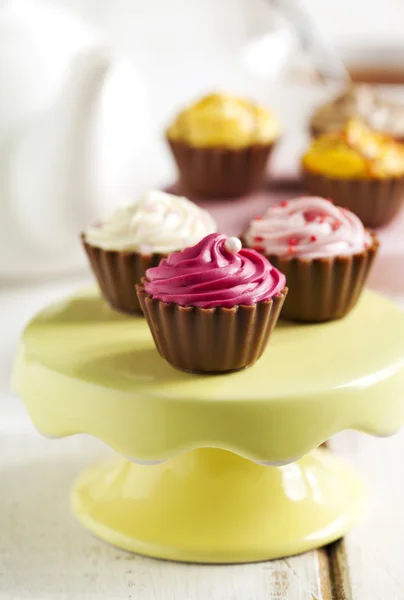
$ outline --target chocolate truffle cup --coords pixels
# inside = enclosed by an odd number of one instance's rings
[[[277,140],[267,144],[255,144],[244,148],[234,149],[223,146],[211,147],[195,147],[185,142],[168,138],[167,140],[177,164],[181,185],[185,192],[192,196],[208,198],[217,198],[236,197],[245,195],[260,187],[265,178],[269,159],[276,144]]]
[[[253,364],[261,357],[272,331],[276,324],[288,291],[286,287],[277,295],[270,299],[250,306],[242,305],[229,308],[220,307],[212,308],[185,307],[172,303],[166,303],[154,298],[145,291],[143,283],[136,286],[138,297],[153,337],[157,349],[161,356],[177,369],[194,373],[224,373],[243,369]]]
[[[106,250],[90,245],[82,233],[81,238],[86,253],[104,299],[113,309],[125,314],[143,314],[136,292],[136,283],[140,282],[148,268],[157,266],[166,255],[155,253],[146,256],[134,251],[124,251]]]
[[[358,301],[367,279],[378,250],[379,243],[375,234],[371,233],[372,242],[368,249],[354,255],[307,259],[297,257],[281,256],[270,254],[265,255],[274,267],[283,272],[288,283],[289,292],[282,311],[282,319],[300,322],[321,322],[339,319],[348,314]]]
[[[316,127],[310,124],[309,129],[310,137],[312,138],[316,138],[322,135],[328,131],[324,128],[322,128]]]
[[[394,177],[382,179],[371,178],[365,179],[334,178],[324,175],[315,173],[303,168],[303,175],[305,186],[310,194],[327,198],[331,198],[336,205],[347,208],[359,217],[366,227],[375,228],[385,226],[395,218],[402,208],[404,201],[404,177]]]

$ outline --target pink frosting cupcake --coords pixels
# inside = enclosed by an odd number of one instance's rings
[[[265,215],[252,220],[243,237],[244,245],[261,253],[285,274],[288,282],[289,292],[282,314],[284,318],[300,321],[323,321],[341,318],[351,310],[356,303],[364,286],[378,248],[378,242],[376,236],[365,229],[359,218],[347,209],[335,206],[330,199],[308,196],[282,202],[278,205],[270,207]]]
[[[179,252],[175,252],[161,261],[159,266],[147,270],[145,279],[137,288],[138,297],[160,355],[177,368],[188,371],[217,373],[238,370],[254,363],[261,355],[276,323],[286,295],[285,276],[270,264],[264,256],[252,249],[242,249],[240,240],[219,234],[210,234],[196,245]]]

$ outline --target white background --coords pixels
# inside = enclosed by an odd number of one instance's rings
[[[156,119],[157,131],[161,131],[178,108],[202,93],[217,89],[227,90],[254,97],[267,103],[277,111],[292,131],[297,122],[303,123],[307,114],[307,98],[302,99],[300,113],[298,91],[286,88],[278,82],[274,83],[251,76],[242,63],[243,50],[252,40],[268,32],[278,18],[270,0],[52,0],[67,8],[74,11],[88,21],[106,31],[118,49],[128,55],[147,85],[152,113]],[[371,40],[391,43],[404,41],[404,8],[402,0],[302,0],[322,31],[339,46]],[[169,179],[174,174],[173,163],[162,144],[157,151],[163,156],[158,166],[158,175],[161,181]],[[285,163],[290,149],[283,142],[284,149],[277,163]]]
[[[242,88],[246,85],[240,63],[240,48],[254,37],[267,31],[272,21],[269,0],[56,0],[61,4],[74,10],[85,18],[108,31],[118,47],[129,54],[140,71],[150,83],[156,105],[169,107],[186,101],[189,96],[209,87],[216,86]],[[404,10],[402,0],[305,0],[305,4],[321,29],[332,39],[338,42],[378,39],[393,41],[402,39]]]

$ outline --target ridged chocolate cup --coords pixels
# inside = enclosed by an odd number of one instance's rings
[[[125,251],[105,250],[88,244],[82,234],[81,239],[92,269],[104,298],[113,309],[126,314],[141,314],[142,310],[136,292],[135,284],[140,282],[147,269],[158,265],[166,255],[156,253],[145,255],[132,251]]]
[[[308,259],[296,257],[284,257],[271,254],[265,255],[274,267],[280,270],[285,276],[289,291],[282,310],[282,319],[299,322],[321,322],[339,319],[348,314],[358,301],[367,279],[378,250],[379,244],[377,237],[371,233],[372,243],[368,249],[350,256],[342,256]]]
[[[333,178],[311,172],[303,168],[304,183],[311,195],[331,198],[336,205],[347,208],[357,215],[366,227],[375,228],[386,225],[392,221],[400,211],[404,202],[404,177],[395,177],[383,179],[351,179]]]
[[[236,197],[246,195],[260,186],[265,178],[267,165],[276,141],[268,144],[256,144],[245,148],[237,149],[222,147],[194,147],[184,142],[166,138],[176,161],[182,187],[188,194],[205,198],[215,198]]]
[[[153,298],[145,290],[143,284],[138,284],[136,288],[140,303],[149,326],[157,349],[160,355],[177,369],[194,373],[222,373],[241,370],[253,364],[261,357],[272,331],[276,324],[288,291],[286,287],[276,296],[271,299],[250,306],[242,305],[231,308],[218,307],[214,308],[185,307],[172,303],[166,303]]]
[[[324,128],[316,127],[312,125],[310,125],[309,128],[310,137],[312,138],[316,138],[322,135],[328,131],[327,128]]]

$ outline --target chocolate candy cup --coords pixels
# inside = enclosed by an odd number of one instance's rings
[[[332,199],[337,206],[346,207],[358,216],[366,227],[375,228],[386,225],[394,219],[401,209],[404,202],[404,177],[398,177],[382,179],[351,179],[333,178],[303,169],[304,182],[310,194]]]
[[[176,161],[180,176],[181,186],[185,192],[191,195],[207,198],[213,198],[238,197],[249,193],[260,186],[265,178],[267,165],[276,141],[269,144],[256,144],[245,148],[235,149],[223,147],[194,147],[182,141],[167,139]]]
[[[294,321],[315,322],[328,321],[342,318],[355,306],[362,292],[379,247],[376,235],[372,234],[372,243],[370,247],[362,252],[347,256],[342,256],[308,259],[296,257],[284,257],[270,254],[266,256],[271,264],[285,274],[289,290],[282,312],[282,319]]]
[[[81,239],[92,269],[104,298],[113,309],[126,314],[143,313],[136,292],[135,285],[140,282],[147,269],[158,265],[166,255],[156,253],[145,255],[132,251],[125,251],[105,250],[88,244],[82,234]]]
[[[271,333],[276,324],[288,290],[286,286],[276,297],[250,306],[242,305],[229,308],[218,307],[214,308],[185,307],[172,303],[165,303],[150,296],[145,290],[143,284],[136,285],[139,300],[153,337],[157,349],[161,356],[178,369],[195,373],[222,373],[240,370],[256,362],[263,353]]]

